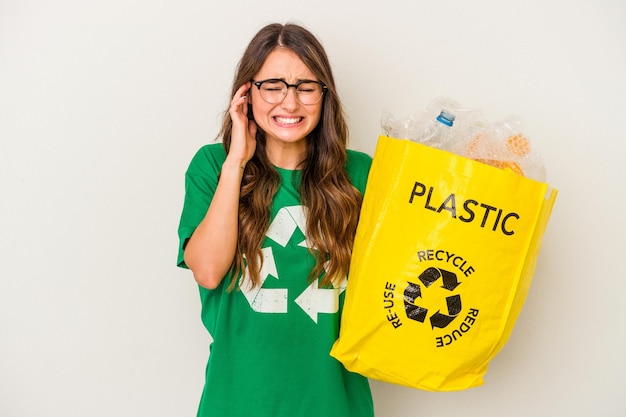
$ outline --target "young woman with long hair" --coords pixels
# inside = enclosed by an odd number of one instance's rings
[[[348,128],[328,58],[320,42],[304,27],[293,24],[270,24],[261,29],[250,42],[236,69],[229,108],[224,114],[219,143],[206,145],[197,152],[187,169],[185,200],[179,228],[180,243],[178,265],[190,269],[200,288],[203,322],[213,339],[206,372],[206,382],[197,416],[239,417],[373,417],[373,406],[367,379],[347,370],[328,353],[338,334],[341,311],[354,238],[371,158],[364,153],[347,149]]]

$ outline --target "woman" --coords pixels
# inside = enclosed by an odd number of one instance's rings
[[[187,171],[185,201],[179,229],[180,244],[178,266],[190,268],[200,288],[203,322],[213,339],[198,416],[237,417],[373,417],[373,406],[367,378],[347,371],[329,352],[338,335],[340,314],[354,236],[371,158],[366,154],[346,149],[347,126],[326,53],[317,39],[302,26],[271,24],[261,29],[248,46],[236,70],[230,105],[224,116],[220,137],[223,142],[203,146],[194,157]]]

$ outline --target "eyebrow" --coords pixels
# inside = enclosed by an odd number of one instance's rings
[[[321,83],[321,81],[313,79],[305,78],[301,79],[297,79],[296,78],[295,83],[304,82],[316,82]],[[269,77],[271,78],[267,78],[263,79],[263,81],[272,80],[280,80],[285,82],[289,84],[289,82],[283,77]]]

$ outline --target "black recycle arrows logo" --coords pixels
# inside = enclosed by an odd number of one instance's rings
[[[404,305],[407,318],[423,323],[428,315],[428,309],[418,305],[419,299],[422,298],[422,289],[420,284],[409,282],[407,287],[404,292]],[[459,284],[456,275],[452,272],[432,267],[428,267],[418,278],[426,289],[441,278],[443,283],[441,287],[448,291],[453,292]],[[444,328],[452,322],[460,312],[462,308],[460,295],[454,294],[446,297],[447,310],[447,314],[443,314],[439,310],[430,316],[430,321],[432,328]]]

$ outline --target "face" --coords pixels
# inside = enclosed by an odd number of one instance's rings
[[[253,111],[254,119],[259,127],[266,133],[266,140],[268,151],[274,147],[293,148],[301,151],[306,148],[305,138],[316,126],[320,119],[323,99],[312,105],[304,105],[299,102],[294,88],[288,88],[288,92],[283,101],[277,104],[270,104],[263,100],[257,87],[253,85],[251,89],[251,95],[250,99]],[[255,82],[274,78],[283,80],[290,84],[294,84],[301,80],[309,80],[320,81],[316,77],[295,53],[287,49],[277,48],[268,55],[262,67],[254,77]]]

